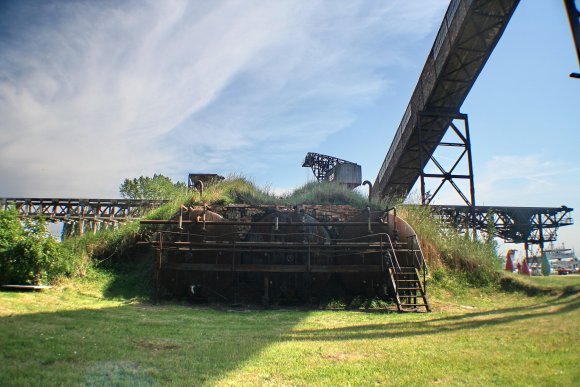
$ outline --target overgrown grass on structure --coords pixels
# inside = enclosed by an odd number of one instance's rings
[[[364,208],[368,205],[368,199],[359,193],[339,184],[328,182],[309,182],[288,194],[279,196],[272,193],[266,188],[260,188],[250,181],[244,178],[234,176],[222,181],[217,182],[211,185],[204,190],[203,196],[196,192],[187,204],[203,205],[201,204],[216,205],[243,204],[256,205],[296,205],[300,204],[319,205],[350,205],[356,208]]]
[[[367,199],[358,193],[340,185],[327,182],[314,182],[308,183],[288,195],[278,196],[271,193],[266,189],[260,188],[250,181],[244,178],[234,176],[225,180],[216,182],[205,188],[202,195],[197,191],[182,192],[167,203],[150,211],[144,219],[169,219],[177,214],[181,206],[200,205],[222,205],[237,204],[260,205],[335,204],[344,204],[364,209],[368,204]],[[120,255],[134,244],[136,238],[152,228],[145,226],[140,226],[138,221],[123,224],[114,229],[106,229],[93,234],[88,233],[80,237],[67,240],[66,244],[71,247],[73,251],[101,259],[106,259],[112,255]]]
[[[485,286],[496,285],[499,278],[500,262],[493,241],[474,239],[467,234],[460,234],[457,230],[446,227],[439,220],[434,217],[428,207],[413,205],[400,206],[398,214],[410,224],[418,235],[426,260],[430,266],[432,278],[436,284],[462,287],[461,281],[465,281],[468,285]],[[454,275],[450,278],[449,273]]]
[[[288,195],[282,197],[282,201],[286,204],[294,205],[299,204],[339,205],[349,205],[356,208],[363,209],[369,206],[368,198],[362,195],[358,192],[341,185],[330,182],[310,182],[298,188]],[[369,205],[374,208],[377,208],[381,205],[373,203]]]
[[[360,194],[340,185],[327,182],[320,183],[314,182],[308,183],[288,195],[278,196],[271,193],[268,189],[260,188],[247,179],[237,176],[231,176],[227,180],[215,182],[204,189],[202,196],[199,191],[188,191],[180,192],[167,203],[150,211],[144,219],[169,219],[177,214],[181,206],[200,205],[221,205],[238,204],[261,205],[332,204],[346,204],[359,208],[363,208],[368,204],[366,198]],[[137,220],[111,228],[100,230],[96,234],[86,233],[79,237],[70,238],[64,241],[63,245],[76,256],[84,258],[79,261],[79,266],[76,272],[82,276],[89,268],[91,264],[110,268],[111,262],[116,260],[127,259],[129,255],[134,253],[137,241],[146,239],[154,228],[150,226],[141,225]]]
[[[427,208],[419,206],[399,206],[398,214],[407,220],[418,234],[432,273],[433,282],[449,287],[463,287],[467,285],[487,286],[498,282],[498,262],[493,245],[484,241],[473,240],[443,226],[431,214]],[[232,176],[223,181],[215,182],[204,189],[202,196],[198,191],[181,192],[166,204],[149,212],[145,219],[169,219],[179,211],[180,206],[199,205],[227,205],[236,203],[254,205],[290,205],[309,204],[332,205],[350,205],[356,208],[363,209],[370,205],[367,198],[358,192],[330,182],[310,182],[288,194],[280,196],[274,195],[266,188],[260,188],[247,179],[237,176]],[[64,243],[74,254],[85,258],[79,272],[83,273],[90,262],[99,263],[126,257],[134,252],[136,242],[147,237],[153,228],[141,225],[136,221],[115,228],[103,230],[94,235],[89,233],[77,238],[71,238]],[[370,206],[374,209],[386,208],[384,202],[372,202]]]

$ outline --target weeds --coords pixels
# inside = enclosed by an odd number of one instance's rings
[[[407,205],[399,208],[399,215],[409,222],[419,237],[425,257],[433,272],[440,274],[432,275],[432,279],[441,283],[445,276],[441,273],[445,272],[445,268],[449,268],[452,273],[464,277],[468,284],[478,286],[490,286],[496,284],[499,279],[500,262],[495,250],[495,244],[490,241],[484,241],[473,239],[467,234],[462,235],[457,230],[446,227],[438,220],[434,218],[428,207],[413,205]]]

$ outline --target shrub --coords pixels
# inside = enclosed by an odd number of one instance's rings
[[[33,284],[50,283],[58,277],[64,275],[69,275],[78,270],[80,263],[72,254],[50,235],[43,220],[19,219],[17,211],[13,209],[0,210],[0,283],[25,284]]]

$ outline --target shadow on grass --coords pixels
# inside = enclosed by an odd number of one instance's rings
[[[120,298],[129,299],[150,300],[153,294],[153,269],[154,259],[152,255],[152,250],[148,248],[136,247],[125,253],[123,257],[117,258],[113,261],[106,262],[100,269],[112,274],[112,279],[108,284],[103,294],[105,298],[116,299]]]
[[[549,316],[565,317],[566,313],[577,311],[580,306],[580,295],[552,299],[537,305],[507,308],[440,317],[436,314],[412,315],[386,315],[374,324],[355,325],[324,329],[296,329],[297,325],[309,316],[309,312],[284,310],[264,311],[233,310],[209,308],[195,308],[173,305],[132,304],[106,308],[26,314],[0,318],[0,365],[0,385],[70,385],[74,384],[105,385],[210,384],[222,380],[230,373],[248,364],[252,358],[270,346],[279,343],[294,341],[336,341],[415,337],[463,332],[488,326],[493,332],[510,323],[532,323],[539,318]],[[333,319],[333,312],[329,312],[329,320]]]
[[[109,308],[20,315],[0,318],[0,341],[2,345],[0,352],[0,385],[34,385],[38,384],[65,385],[82,384],[97,385],[206,384],[218,380],[248,361],[251,357],[270,345],[283,339],[307,314],[303,312],[235,311],[194,308],[167,305],[163,306],[134,304]]]
[[[489,326],[499,326],[515,322],[524,322],[550,315],[561,315],[580,309],[580,296],[568,296],[568,297],[554,298],[553,302],[535,305],[500,309],[482,312],[469,313],[439,318],[429,319],[422,321],[372,324],[361,325],[328,329],[322,329],[302,330],[290,333],[287,340],[302,340],[306,341],[315,340],[327,341],[389,338],[396,338],[425,335],[442,334],[458,331],[464,331]]]

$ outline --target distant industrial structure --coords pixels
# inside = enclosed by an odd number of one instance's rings
[[[361,166],[358,164],[331,156],[312,152],[308,152],[302,165],[302,166],[311,168],[317,181],[330,181],[338,183],[352,189],[362,185],[362,175]]]

